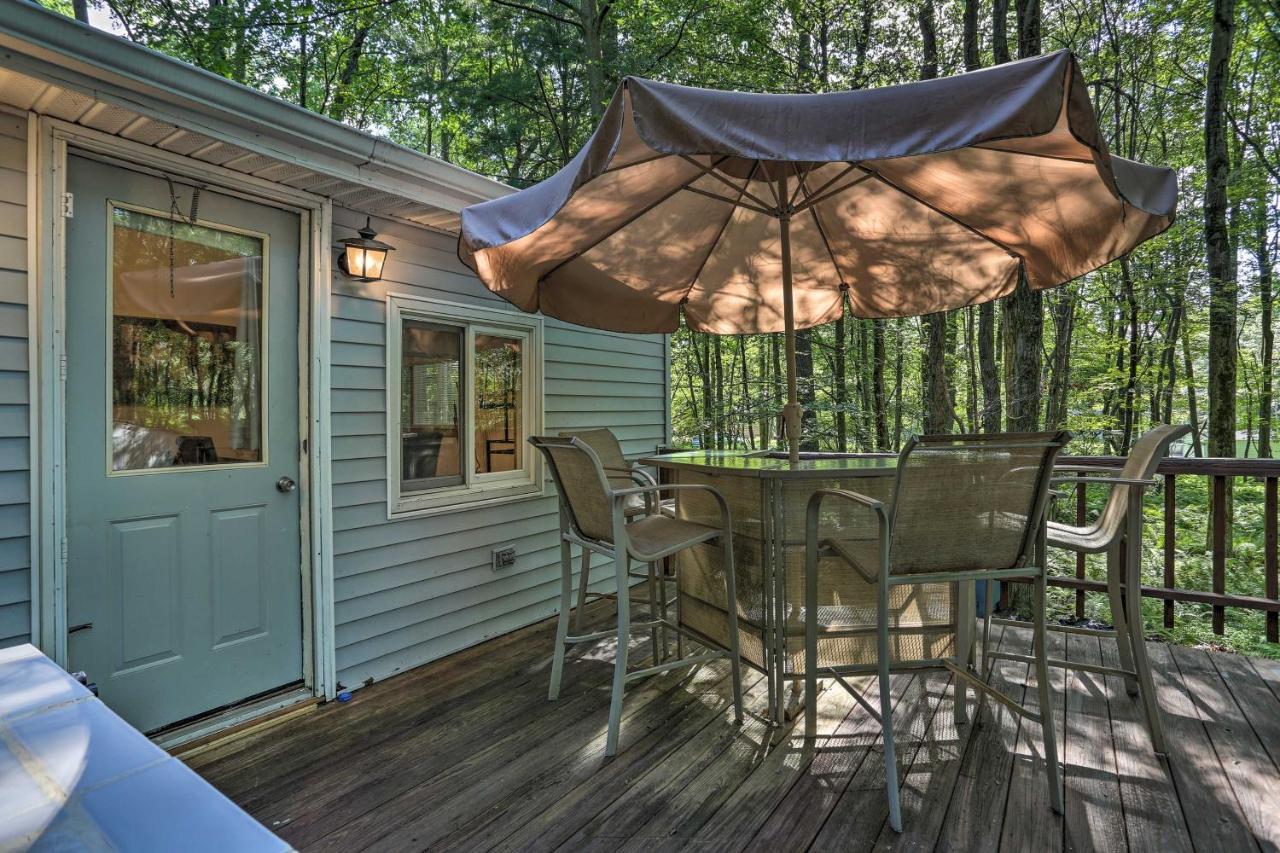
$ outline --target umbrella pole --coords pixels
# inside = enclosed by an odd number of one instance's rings
[[[783,411],[785,430],[788,440],[788,452],[790,464],[798,463],[799,444],[802,419],[802,411],[798,401],[796,352],[791,249],[790,244],[790,218],[788,181],[784,170],[780,170],[778,185],[780,240],[782,275],[788,401]]]

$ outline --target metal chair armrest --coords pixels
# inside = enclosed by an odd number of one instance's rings
[[[721,527],[727,535],[732,531],[730,511],[726,500],[721,492],[715,487],[705,484],[653,484],[610,491],[610,496],[616,506],[627,497],[634,495],[644,495],[647,501],[651,495],[669,491],[688,491],[697,490],[704,491],[712,495],[719,507],[721,515]]]
[[[875,514],[878,522],[877,540],[880,546],[883,563],[886,548],[888,547],[889,517],[883,502],[860,493],[844,489],[819,489],[810,497],[806,509],[806,553],[817,548],[818,520],[821,505],[826,498],[831,497],[850,502]],[[854,569],[871,582],[875,582],[855,565]]]
[[[1090,477],[1086,476],[1070,476],[1068,477],[1055,477],[1050,480],[1050,484],[1078,483],[1104,485],[1118,485],[1133,486],[1141,488],[1151,486],[1158,486],[1162,483],[1157,479],[1150,480],[1107,476]]]

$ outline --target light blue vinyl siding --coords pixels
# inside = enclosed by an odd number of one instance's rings
[[[388,522],[386,500],[385,295],[392,291],[464,303],[511,307],[490,293],[457,261],[453,237],[400,223],[374,221],[380,237],[397,247],[388,258],[385,281],[366,285],[334,274],[332,302],[332,351],[333,507],[338,679],[349,688],[431,660],[553,614],[558,593],[557,515],[554,497],[536,497],[493,507]],[[662,336],[631,336],[591,331],[548,319],[545,329],[545,431],[602,426],[615,430],[629,455],[651,451],[665,439],[665,356]],[[517,565],[496,574],[490,567],[490,550],[498,545],[515,545]],[[365,217],[335,208],[335,241],[353,235]]]
[[[30,534],[30,494],[27,278],[27,123],[26,118],[0,111],[0,647],[29,641],[31,624]]]

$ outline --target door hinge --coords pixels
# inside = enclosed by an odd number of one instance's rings
[[[62,215],[65,218],[74,218],[74,194],[70,192],[64,192],[61,197]]]
[[[61,380],[65,381],[68,376],[68,361],[67,354],[64,352],[59,355],[59,375]]]
[[[68,541],[66,537],[62,537],[60,542],[61,560],[64,564],[67,562],[68,556]]]

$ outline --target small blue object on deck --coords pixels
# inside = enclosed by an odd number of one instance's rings
[[[338,693],[336,697],[337,701],[342,703],[348,702],[352,698],[352,694],[349,690],[345,690]]]

